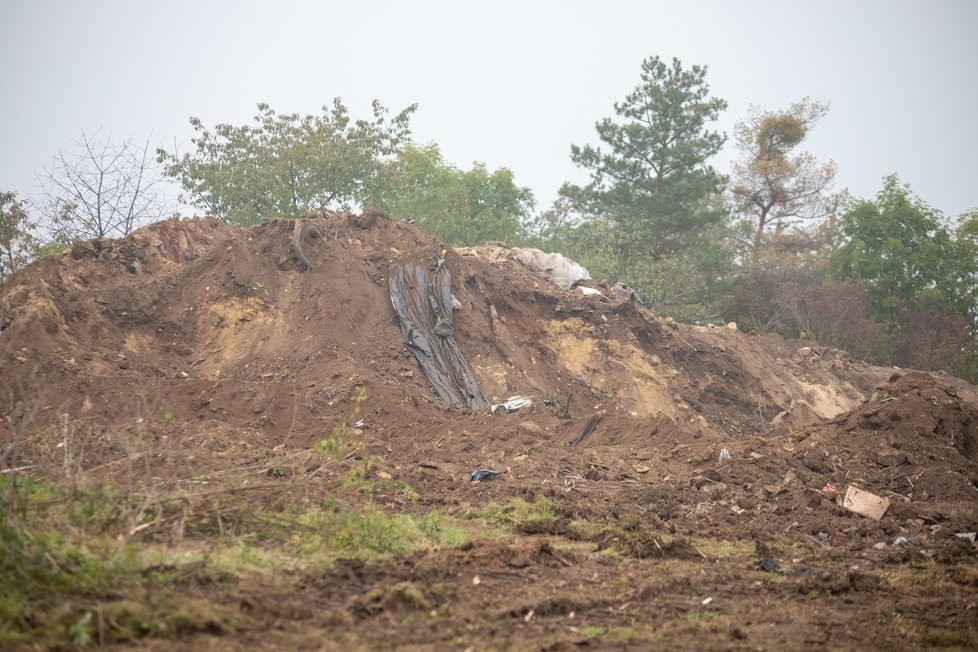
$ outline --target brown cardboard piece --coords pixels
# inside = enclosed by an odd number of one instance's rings
[[[884,497],[880,497],[851,485],[847,489],[843,502],[844,508],[857,514],[876,520],[880,520],[887,510],[889,506],[889,500]]]

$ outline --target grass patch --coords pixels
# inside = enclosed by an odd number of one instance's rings
[[[562,511],[558,502],[540,496],[534,502],[529,502],[521,498],[514,498],[501,505],[496,503],[490,503],[481,508],[470,508],[463,513],[463,518],[471,520],[483,520],[491,523],[512,526],[516,526],[531,521],[548,521],[557,520],[561,515]]]

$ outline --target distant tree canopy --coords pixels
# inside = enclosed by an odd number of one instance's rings
[[[533,193],[527,188],[516,186],[511,170],[502,168],[490,173],[483,164],[476,164],[467,172],[445,163],[437,144],[419,146],[408,143],[386,169],[384,178],[368,196],[371,202],[392,216],[413,220],[448,244],[467,246],[490,240],[499,240],[513,243],[520,237],[524,222],[529,218],[534,205]]]
[[[903,310],[919,308],[926,303],[938,306],[954,314],[967,317],[974,323],[978,318],[978,261],[975,257],[974,241],[968,237],[971,222],[963,221],[958,238],[941,214],[926,204],[894,175],[884,178],[884,184],[875,201],[854,201],[842,215],[840,226],[846,242],[832,254],[832,271],[838,279],[866,281],[872,314],[879,319],[895,321]]]
[[[59,242],[66,243],[79,239],[124,236],[140,226],[164,217],[171,209],[164,199],[161,184],[162,179],[149,141],[137,142],[133,136],[119,142],[108,135],[97,132],[91,135],[83,133],[81,139],[72,143],[72,148],[58,153],[38,177],[42,187],[41,197],[33,205],[47,231]]]
[[[760,260],[765,231],[772,226],[780,230],[793,220],[825,217],[832,208],[827,192],[835,177],[836,168],[833,162],[821,164],[809,152],[793,153],[811,129],[828,111],[828,105],[805,98],[784,110],[767,112],[751,106],[749,118],[736,125],[736,145],[742,156],[733,166],[733,182],[731,193],[738,208],[751,226],[752,234],[747,242],[754,265]]]
[[[602,119],[595,126],[601,145],[571,146],[571,159],[590,174],[590,182],[582,186],[566,183],[554,208],[537,220],[536,232],[542,240],[559,246],[585,264],[595,275],[631,283],[650,304],[662,309],[666,304],[690,319],[702,319],[712,312],[713,285],[729,262],[729,253],[717,238],[726,214],[721,196],[725,179],[708,162],[724,146],[725,135],[707,128],[727,106],[724,100],[712,96],[706,79],[707,67],[684,67],[678,59],[667,62],[655,56],[642,61],[639,85],[620,102],[614,104],[615,117]]]
[[[297,215],[314,208],[346,209],[363,201],[410,135],[409,120],[417,105],[411,105],[388,120],[387,111],[377,100],[372,105],[373,120],[352,120],[340,99],[336,97],[331,108],[325,105],[319,115],[278,114],[266,104],[259,104],[254,124],[239,126],[218,123],[211,131],[196,117],[190,121],[198,135],[192,140],[195,150],[182,156],[159,149],[157,158],[166,164],[166,174],[179,181],[194,205],[233,223],[247,225],[268,218]]]
[[[31,233],[34,226],[30,221],[24,202],[18,200],[15,192],[0,192],[0,281],[5,279],[30,261],[32,249],[35,244],[35,240]]]

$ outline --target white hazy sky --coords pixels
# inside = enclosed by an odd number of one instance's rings
[[[730,103],[718,127],[729,133],[751,104],[774,110],[806,96],[831,102],[831,112],[810,137],[807,148],[822,159],[834,159],[839,166],[838,187],[872,198],[885,175],[894,172],[928,203],[952,217],[978,205],[978,2],[971,0],[886,0],[573,1],[279,1],[0,0],[0,189],[32,195],[40,168],[81,134],[101,128],[119,138],[134,135],[190,146],[189,116],[199,116],[205,124],[249,122],[261,100],[280,112],[311,113],[340,95],[356,117],[366,117],[373,97],[394,111],[417,101],[419,108],[412,123],[415,141],[439,143],[447,160],[466,168],[475,160],[512,169],[518,183],[532,188],[542,209],[549,205],[562,181],[587,178],[569,160],[570,144],[597,143],[593,125],[638,83],[640,62],[652,54],[707,66],[712,92]],[[729,147],[713,164],[726,173],[734,154]]]

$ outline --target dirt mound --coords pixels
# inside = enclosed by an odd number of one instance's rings
[[[338,619],[325,623],[375,647],[388,646],[391,613],[403,620],[453,604],[476,624],[485,611],[497,625],[515,619],[542,636],[553,628],[537,621],[591,609],[607,635],[633,605],[649,604],[647,616],[681,607],[653,601],[680,589],[686,606],[706,607],[711,590],[726,590],[761,623],[767,615],[751,589],[733,589],[726,579],[763,572],[754,566],[718,571],[725,554],[723,541],[756,540],[767,558],[790,559],[804,590],[877,594],[879,584],[855,582],[851,554],[871,564],[899,563],[893,539],[913,540],[914,558],[974,561],[974,546],[953,535],[978,530],[978,393],[972,385],[939,374],[899,373],[851,359],[845,352],[729,328],[682,325],[618,296],[606,282],[581,280],[585,288],[560,289],[499,243],[452,251],[413,225],[373,212],[358,216],[321,211],[301,221],[277,220],[240,230],[209,218],[161,221],[118,240],[90,240],[20,271],[0,288],[0,440],[4,465],[55,478],[83,473],[95,481],[125,472],[192,483],[228,469],[245,469],[263,478],[304,478],[312,492],[328,485],[300,455],[339,427],[383,463],[385,479],[410,485],[420,507],[486,505],[513,500],[555,500],[562,510],[559,520],[529,520],[515,528],[527,541],[478,543],[400,560],[397,564],[337,564],[322,580],[295,587]],[[430,325],[435,337],[451,334],[482,394],[493,405],[516,395],[531,399],[516,411],[458,408],[439,399],[413,351],[422,347],[392,308],[390,277],[408,261],[422,271],[397,291],[423,295],[427,277],[448,283]],[[878,523],[844,510],[839,495],[851,484],[889,498],[890,510]],[[556,598],[543,588],[531,590],[525,603],[475,589],[474,576],[502,591],[541,579],[565,587]],[[676,563],[668,588],[631,575],[644,561]],[[672,624],[673,641],[687,646],[698,623]],[[827,579],[805,566],[799,545],[813,562],[835,569]],[[864,633],[874,613],[898,598],[866,602]],[[469,474],[478,467],[498,470],[496,478],[472,484]],[[702,559],[710,573],[706,586],[687,570]],[[935,592],[943,614],[957,617],[952,597]],[[770,599],[789,600],[799,591],[780,583]],[[511,632],[500,639],[492,624],[487,635],[516,645],[527,642]],[[578,587],[595,581],[599,590],[594,600]],[[737,625],[729,634],[739,641],[751,629]],[[353,629],[352,621],[376,622],[377,628]],[[417,629],[417,644],[439,640]],[[812,621],[806,632],[824,632],[824,623]],[[803,639],[787,637],[782,646],[799,647]],[[760,642],[773,643],[766,625]],[[574,550],[551,546],[552,537]]]

